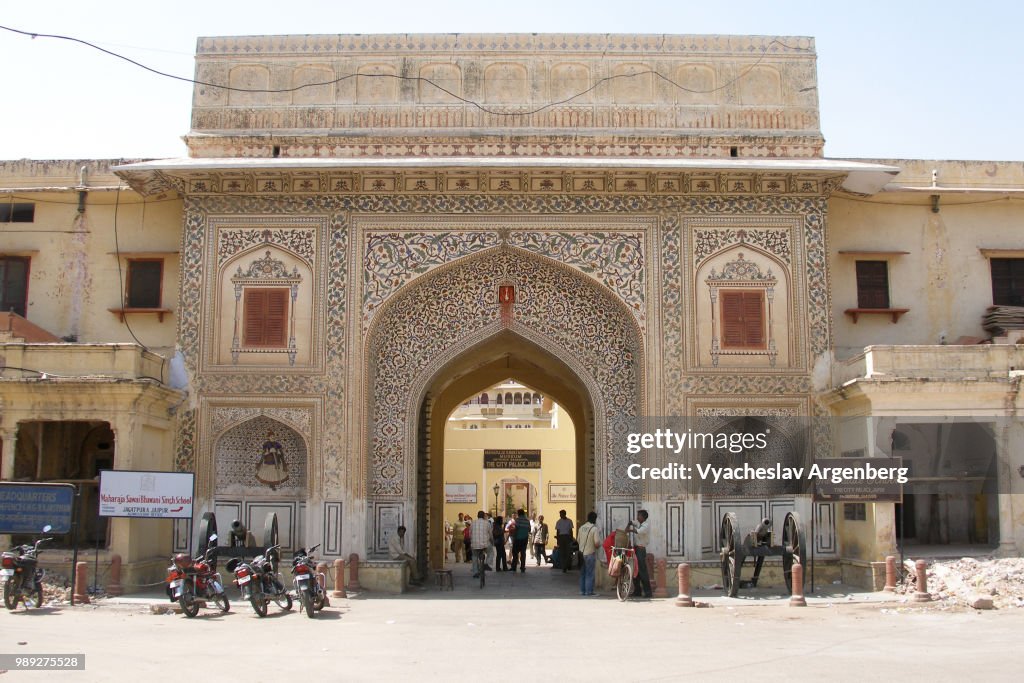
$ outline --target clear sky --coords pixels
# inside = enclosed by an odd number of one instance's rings
[[[21,30],[75,36],[177,76],[193,77],[195,43],[198,36],[274,34],[483,32],[739,34],[810,36],[816,39],[821,122],[828,157],[1024,160],[1024,40],[1024,2],[887,1],[829,2],[730,0],[726,2],[517,0],[509,3],[458,0],[363,2],[307,0],[295,3],[258,0],[193,2],[0,0],[0,24]],[[157,158],[185,155],[180,137],[188,132],[192,85],[161,77],[81,45],[0,31],[4,92],[0,118],[0,159],[37,158]]]

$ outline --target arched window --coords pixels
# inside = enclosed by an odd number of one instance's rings
[[[502,405],[503,403],[503,399],[502,394],[498,393],[497,395],[496,402],[497,405]]]
[[[536,405],[541,405],[542,403],[542,398],[540,394],[538,393],[534,393],[533,396],[533,403]]]
[[[480,395],[480,404],[483,405],[488,405],[489,399],[488,394],[485,392]]]
[[[505,401],[506,405],[512,405],[513,403],[513,396],[511,392],[506,392],[505,397]]]
[[[521,405],[523,402],[523,397],[521,393],[516,393],[514,396],[514,404],[517,405]]]

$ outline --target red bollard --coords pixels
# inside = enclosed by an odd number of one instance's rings
[[[110,575],[110,579],[106,589],[107,594],[113,596],[119,596],[123,594],[123,589],[121,583],[122,557],[117,554],[111,555]]]
[[[657,585],[654,587],[653,594],[655,598],[667,598],[668,596],[666,581],[667,562],[664,558],[660,558],[655,561],[655,574]]]
[[[335,588],[332,593],[332,597],[343,598],[347,598],[345,587],[344,576],[345,564],[343,559],[336,559],[334,562],[335,580]]]
[[[319,582],[321,574],[324,578],[323,579],[324,582],[322,587],[325,595],[325,600],[324,602],[325,606],[330,606],[329,600],[327,597],[327,589],[326,589],[328,570],[328,564],[322,561],[317,563],[316,569],[317,579]]]
[[[916,590],[912,599],[915,602],[930,602],[932,598],[927,588],[927,563],[923,560],[917,560],[915,564],[916,574]]]
[[[792,594],[789,602],[789,606],[807,606],[803,593],[803,566],[798,562],[794,562],[791,571],[791,576]]]
[[[348,589],[358,592],[361,588],[358,578],[358,573],[359,557],[357,553],[353,553],[349,556],[350,576],[348,585]]]
[[[885,585],[883,589],[886,592],[895,592],[896,586],[896,557],[891,555],[886,557],[886,576]]]
[[[77,603],[82,604],[90,604],[87,588],[88,584],[88,563],[84,561],[79,561],[76,566],[74,584],[73,600]]]
[[[687,563],[680,563],[677,568],[678,589],[679,591],[675,604],[680,607],[694,607],[694,602],[690,595],[691,586],[690,565]]]

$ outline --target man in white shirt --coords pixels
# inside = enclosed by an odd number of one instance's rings
[[[388,542],[389,555],[392,560],[400,560],[405,562],[409,570],[410,584],[420,585],[421,579],[415,559],[405,551],[404,538],[406,530],[405,526],[400,526],[396,529],[396,533],[390,536]]]
[[[492,525],[485,517],[484,511],[478,511],[477,519],[472,521],[470,525],[470,529],[473,569],[473,578],[479,578],[479,572],[487,569],[486,562],[486,558],[483,567],[480,566],[480,558],[477,557],[477,550],[483,550],[486,554],[487,549],[493,545]]]
[[[635,549],[638,566],[638,577],[639,581],[634,590],[632,595],[638,597],[642,594],[643,598],[652,598],[652,590],[646,563],[647,547],[650,541],[651,526],[649,522],[649,516],[646,510],[640,509],[637,514],[639,522],[634,525],[635,535]]]

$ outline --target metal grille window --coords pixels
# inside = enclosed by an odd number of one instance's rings
[[[888,309],[890,305],[888,274],[888,263],[884,261],[856,261],[856,269],[858,308],[867,309]]]
[[[126,296],[126,308],[161,308],[162,286],[163,262],[161,259],[151,259],[139,260],[133,259],[128,261]]]
[[[9,203],[0,203],[0,223],[17,222],[34,222],[34,203]]]
[[[991,266],[993,305],[1024,306],[1024,259],[1018,258],[991,258]]]
[[[2,256],[0,260],[0,312],[13,312],[26,318],[29,265],[29,258],[23,257]]]

